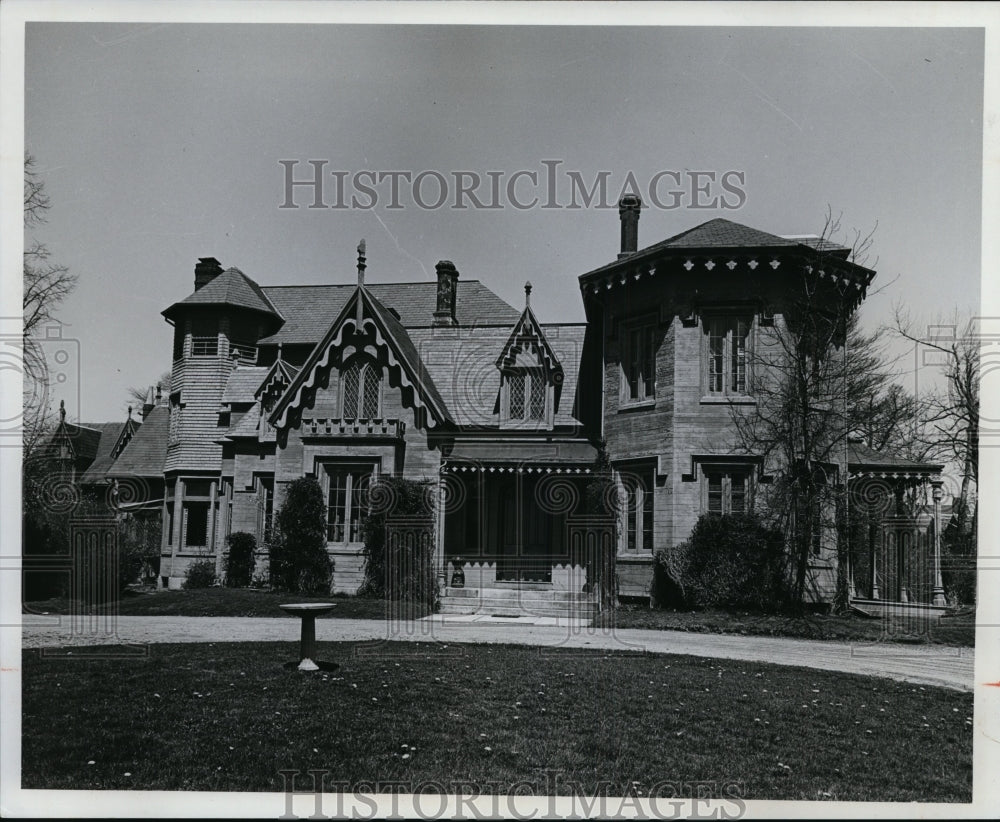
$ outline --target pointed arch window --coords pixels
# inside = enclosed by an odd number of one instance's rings
[[[347,419],[377,419],[381,417],[381,370],[373,363],[356,361],[342,373],[342,418]]]

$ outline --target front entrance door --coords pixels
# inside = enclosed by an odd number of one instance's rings
[[[528,481],[521,483],[512,478],[497,485],[498,501],[500,554],[497,564],[497,580],[502,581],[551,582],[551,562],[549,542],[550,517],[535,504],[532,488],[527,487]]]

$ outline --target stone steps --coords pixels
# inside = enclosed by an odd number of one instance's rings
[[[472,615],[573,617],[587,619],[593,618],[599,611],[598,605],[591,595],[583,592],[562,590],[530,585],[525,587],[513,586],[502,586],[486,588],[446,588],[440,602],[440,613]]]
[[[334,565],[333,583],[331,593],[338,593],[355,594],[364,581],[364,557],[360,555],[338,554],[333,557]]]

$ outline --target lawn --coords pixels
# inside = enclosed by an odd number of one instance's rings
[[[808,614],[799,616],[760,614],[718,611],[684,612],[651,609],[645,605],[625,605],[617,610],[601,613],[596,624],[607,627],[689,631],[693,632],[787,637],[864,642],[932,643],[952,646],[975,647],[975,616],[929,620],[922,626],[894,620],[847,615]]]
[[[742,798],[967,802],[971,800],[973,695],[875,678],[763,664],[673,656],[603,654],[599,652],[481,645],[406,643],[320,643],[320,658],[342,663],[336,673],[304,676],[281,665],[297,656],[295,643],[152,645],[144,658],[87,658],[108,648],[23,653],[23,788],[282,791],[281,769],[325,769],[350,784],[381,782],[381,792],[433,781],[439,784],[473,783],[503,794],[521,780],[537,788],[519,793],[601,792],[620,796],[630,787],[647,795],[665,782],[705,783],[717,797],[735,784]]]
[[[320,601],[334,602],[335,606],[326,618],[362,618],[383,619],[389,616],[395,617],[418,618],[428,615],[429,609],[418,604],[390,602],[379,599],[340,596],[310,597],[258,589],[217,587],[204,589],[181,590],[139,591],[128,590],[117,604],[117,614],[125,616],[208,616],[231,617],[288,617],[278,606],[282,603]],[[24,603],[24,610],[31,613],[70,614],[73,603],[65,598]]]

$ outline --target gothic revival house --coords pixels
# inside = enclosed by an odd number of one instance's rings
[[[435,556],[447,611],[523,609],[598,608],[594,549],[614,551],[617,591],[623,596],[648,594],[654,553],[686,538],[701,513],[748,511],[757,484],[768,482],[770,465],[733,447],[731,405],[755,402],[748,390],[748,351],[781,313],[783,298],[805,274],[839,283],[839,297],[857,306],[875,272],[848,261],[848,249],[814,238],[783,238],[718,218],[640,250],[637,243],[639,199],[626,197],[620,204],[621,246],[618,258],[579,277],[586,323],[547,323],[535,313],[526,284],[524,306],[512,308],[478,280],[466,279],[448,260],[437,263],[434,283],[367,282],[364,244],[359,249],[356,281],[307,286],[262,286],[236,268],[225,269],[213,258],[202,258],[195,269],[194,291],[162,312],[174,329],[172,382],[164,413],[162,586],[178,587],[190,563],[209,556],[221,567],[228,533],[254,532],[265,554],[276,510],[288,482],[307,474],[321,482],[327,503],[328,550],[335,562],[334,592],[356,592],[362,577],[361,518],[372,479],[385,473],[428,481],[436,489]],[[625,503],[610,535],[589,516],[588,491],[600,441],[604,441]],[[904,480],[929,478],[938,468],[861,454],[847,467],[856,476],[874,472]],[[837,551],[829,540],[817,545],[810,570],[812,596],[827,600],[832,593]],[[464,590],[446,587],[458,568],[464,569]],[[857,596],[879,599],[875,576]],[[825,269],[811,268],[821,252]]]

